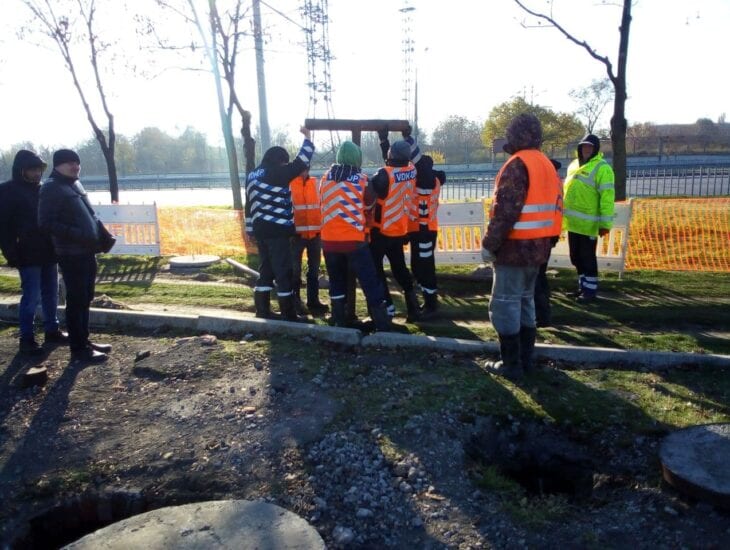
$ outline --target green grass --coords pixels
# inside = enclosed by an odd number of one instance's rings
[[[565,292],[574,289],[577,280],[573,270],[563,269],[549,272],[552,291],[553,326],[539,330],[539,340],[547,343],[617,348],[730,354],[730,277],[725,273],[642,271],[627,271],[621,279],[613,272],[601,273],[600,291],[602,299],[593,304],[581,306],[565,296]],[[99,260],[101,282],[96,291],[128,304],[151,303],[232,309],[238,311],[253,311],[251,288],[244,284],[230,286],[216,285],[182,285],[164,281],[156,276],[165,263],[165,258],[104,255]],[[396,330],[407,333],[472,339],[495,340],[497,335],[488,320],[489,281],[468,279],[475,266],[439,266],[441,302],[441,320],[420,324],[405,324],[398,316]],[[221,262],[202,270],[213,277],[240,282],[245,282],[229,264]],[[18,294],[20,289],[17,278],[0,275],[0,294]],[[393,282],[390,287],[398,310],[403,313],[405,305]],[[368,317],[363,295],[358,291],[357,316]],[[234,257],[239,262],[256,267],[257,256]],[[321,292],[326,302],[326,291]]]

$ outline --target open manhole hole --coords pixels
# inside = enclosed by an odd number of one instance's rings
[[[44,550],[57,549],[101,528],[119,521],[144,512],[150,509],[150,505],[140,492],[120,490],[102,493],[87,493],[73,497],[44,510],[22,525],[8,547],[14,550]]]

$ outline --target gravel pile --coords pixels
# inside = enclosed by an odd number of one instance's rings
[[[372,439],[380,434],[375,429],[371,434],[359,433],[353,430],[330,433],[311,448],[307,457],[313,466],[313,472],[309,478],[316,494],[314,501],[315,509],[309,520],[316,524],[324,522],[334,525],[331,535],[336,544],[344,546],[352,543],[396,547],[401,544],[400,535],[405,531],[422,528],[423,523],[420,517],[414,510],[413,494],[429,489],[426,474],[415,457],[410,456],[391,467],[378,446]]]

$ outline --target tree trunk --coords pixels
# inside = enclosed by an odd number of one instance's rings
[[[616,200],[621,201],[626,200],[627,155],[626,150],[626,143],[627,123],[625,115],[625,105],[627,97],[626,88],[626,73],[629,39],[629,32],[631,20],[631,0],[624,0],[621,24],[617,74],[613,80],[615,90],[614,111],[611,121],[611,135],[613,150],[613,161],[615,176],[615,192]]]
[[[114,151],[107,148],[103,149],[103,154],[106,162],[109,181],[109,187],[111,198],[111,204],[118,204],[119,202],[118,177],[116,167]]]

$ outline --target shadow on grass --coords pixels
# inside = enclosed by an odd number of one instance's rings
[[[162,257],[132,256],[106,256],[99,259],[96,283],[133,283],[144,286],[150,286],[153,282],[160,268],[162,261]]]

